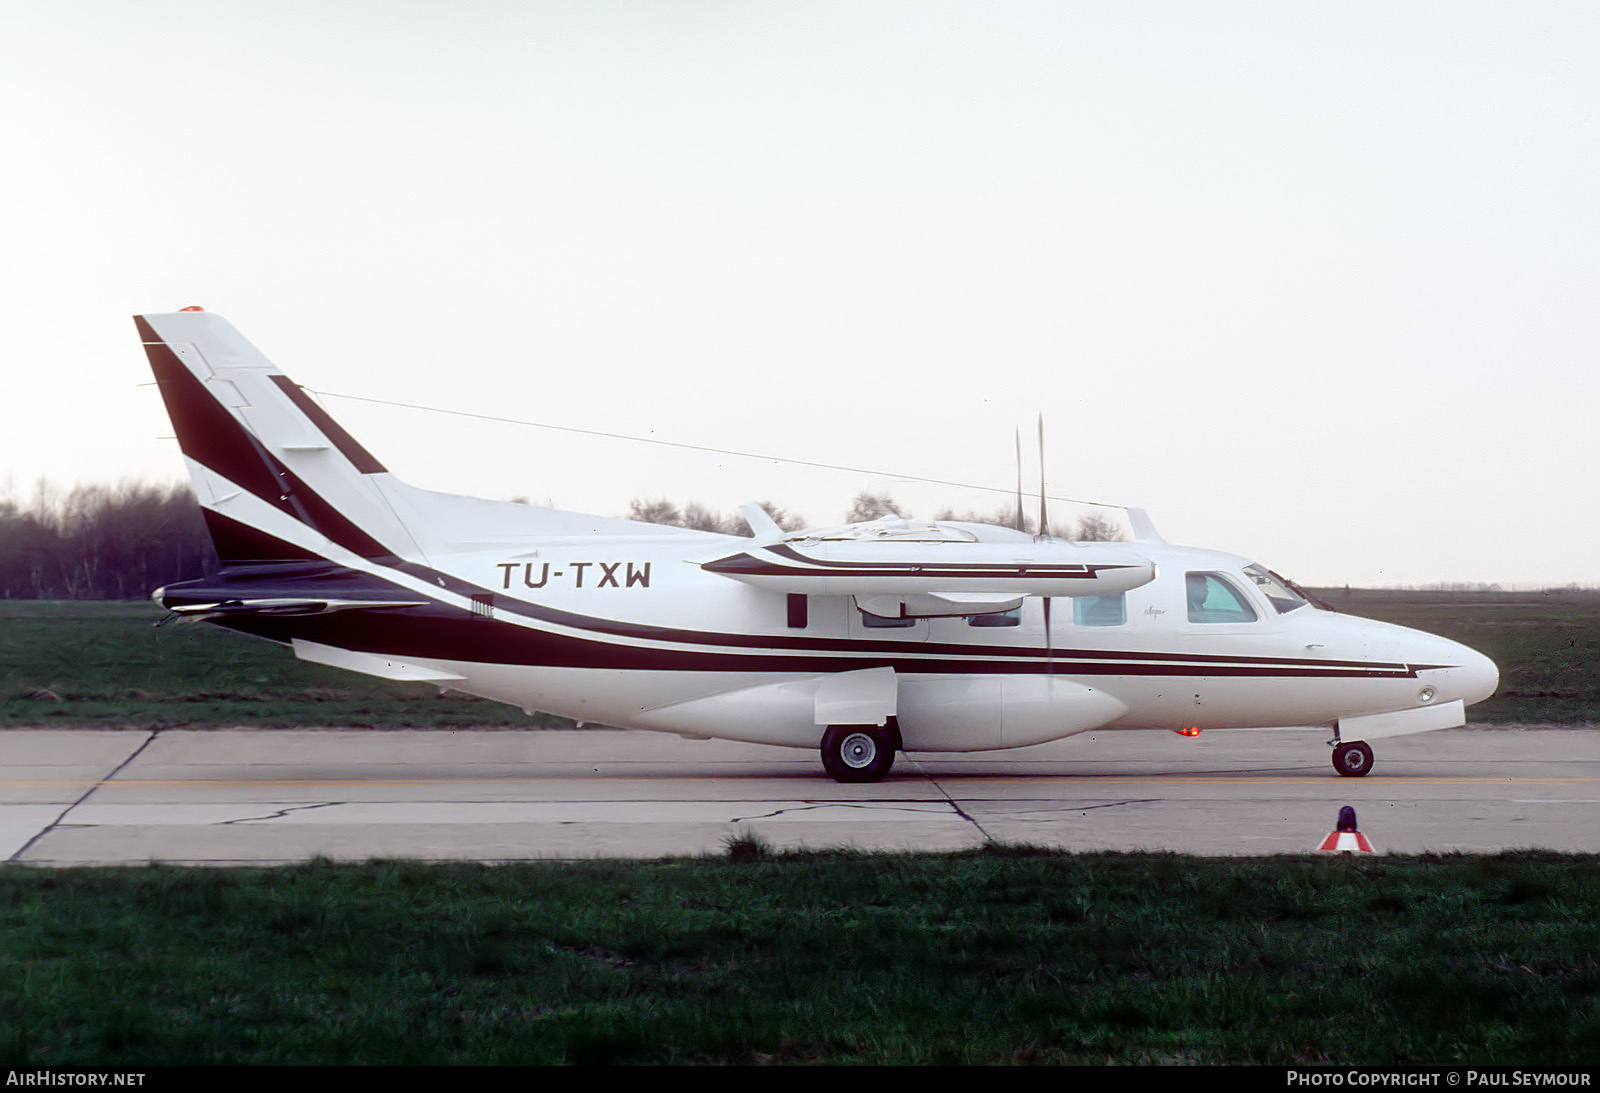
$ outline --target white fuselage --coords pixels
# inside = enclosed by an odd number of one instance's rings
[[[749,539],[655,536],[566,541],[435,561],[462,581],[493,591],[488,622],[546,634],[563,649],[547,663],[410,657],[406,650],[370,649],[451,679],[450,686],[489,698],[587,721],[799,747],[816,747],[835,677],[856,675],[864,688],[843,706],[868,724],[895,716],[907,750],[976,750],[1030,745],[1095,728],[1212,729],[1334,724],[1344,719],[1482,700],[1494,691],[1495,665],[1473,650],[1434,635],[1301,605],[1284,612],[1245,575],[1246,559],[1218,552],[1142,542],[1136,549],[1158,567],[1155,579],[1121,593],[1120,610],[1107,613],[1101,597],[1051,598],[1048,648],[1044,598],[1025,597],[1012,625],[992,625],[995,615],[881,620],[863,613],[849,594],[806,595],[803,620],[790,617],[790,596],[707,573],[701,564]],[[1254,619],[1221,619],[1190,609],[1189,574],[1218,574],[1246,599]],[[418,580],[417,590],[473,608]]]

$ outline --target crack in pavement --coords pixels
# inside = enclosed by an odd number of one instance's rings
[[[221,822],[218,826],[224,826],[245,823],[263,822],[286,817],[292,813],[332,807],[336,805],[341,805],[348,802],[330,801],[299,805],[285,806],[273,813],[260,816],[239,817]]]
[[[937,779],[910,755],[906,755],[905,760],[920,775],[943,797],[955,814],[972,826],[982,837],[987,844],[995,841],[993,837],[978,820],[963,809]]]
[[[102,778],[91,783],[79,797],[67,805],[56,818],[33,835],[7,859],[8,863],[19,863],[23,861],[23,856],[40,840],[58,828],[69,827],[94,826],[64,823],[66,816],[84,802],[102,786],[108,783],[137,758],[160,734],[162,730],[158,729],[149,732],[148,736],[123,760]]]
[[[954,811],[939,802],[925,802],[929,807],[913,807],[918,802],[894,801],[886,800],[879,802],[831,801],[814,802],[795,807],[781,807],[766,813],[735,817],[729,821],[737,823],[783,816],[787,814],[834,808],[856,809],[873,812],[885,812],[900,811],[929,815]],[[893,806],[886,809],[885,805]]]

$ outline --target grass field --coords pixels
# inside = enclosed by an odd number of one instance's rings
[[[724,858],[633,863],[555,863],[511,866],[318,863],[272,870],[0,868],[0,1066],[99,1065],[125,1069],[164,1063],[987,1063],[1522,1064],[1595,1066],[1600,1056],[1600,880],[1595,857],[1522,853],[1489,858],[1209,860],[1157,855],[1081,855],[996,849],[953,855],[874,856],[839,852],[771,856],[746,843]]]
[[[572,726],[566,719],[528,716],[513,708],[452,693],[441,696],[431,685],[394,683],[298,661],[284,648],[202,624],[156,625],[163,612],[149,602],[0,601],[0,724],[167,727],[254,724],[274,727],[307,725],[393,727],[461,726]],[[1477,723],[1600,723],[1600,592],[1518,593],[1435,593],[1325,590],[1320,593],[1336,609],[1435,632],[1468,644],[1495,659],[1501,670],[1501,692],[1468,712]]]
[[[267,727],[320,726],[420,727],[445,726],[573,726],[570,720],[525,714],[515,708],[451,692],[443,695],[432,685],[396,683],[297,660],[287,648],[207,625],[186,623],[156,626],[165,613],[151,602],[27,601],[0,601],[0,725],[183,727],[258,725]]]
[[[1424,592],[1385,590],[1318,590],[1318,595],[1337,610],[1432,632],[1461,642],[1489,656],[1500,667],[1500,685],[1495,697],[1468,710],[1471,721],[1497,724],[1600,723],[1600,591],[1584,590],[1515,593],[1493,592]]]

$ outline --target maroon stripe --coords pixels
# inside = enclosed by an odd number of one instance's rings
[[[227,409],[222,406],[143,319],[135,320],[182,453],[283,511],[295,514],[268,462],[270,457]]]
[[[310,527],[342,547],[369,559],[393,559],[394,552],[373,538],[313,491],[260,444],[191,372],[142,317],[134,317],[183,454]],[[228,547],[249,552],[259,549],[259,544],[240,543],[236,537]],[[218,542],[219,555],[224,545]]]
[[[366,450],[296,384],[285,375],[275,374],[270,377],[284,393],[338,449],[362,474],[386,473],[386,468]]]

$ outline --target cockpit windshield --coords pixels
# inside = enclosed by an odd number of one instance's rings
[[[1259,564],[1252,564],[1244,569],[1244,573],[1268,599],[1281,615],[1307,605],[1308,601],[1287,582]]]

